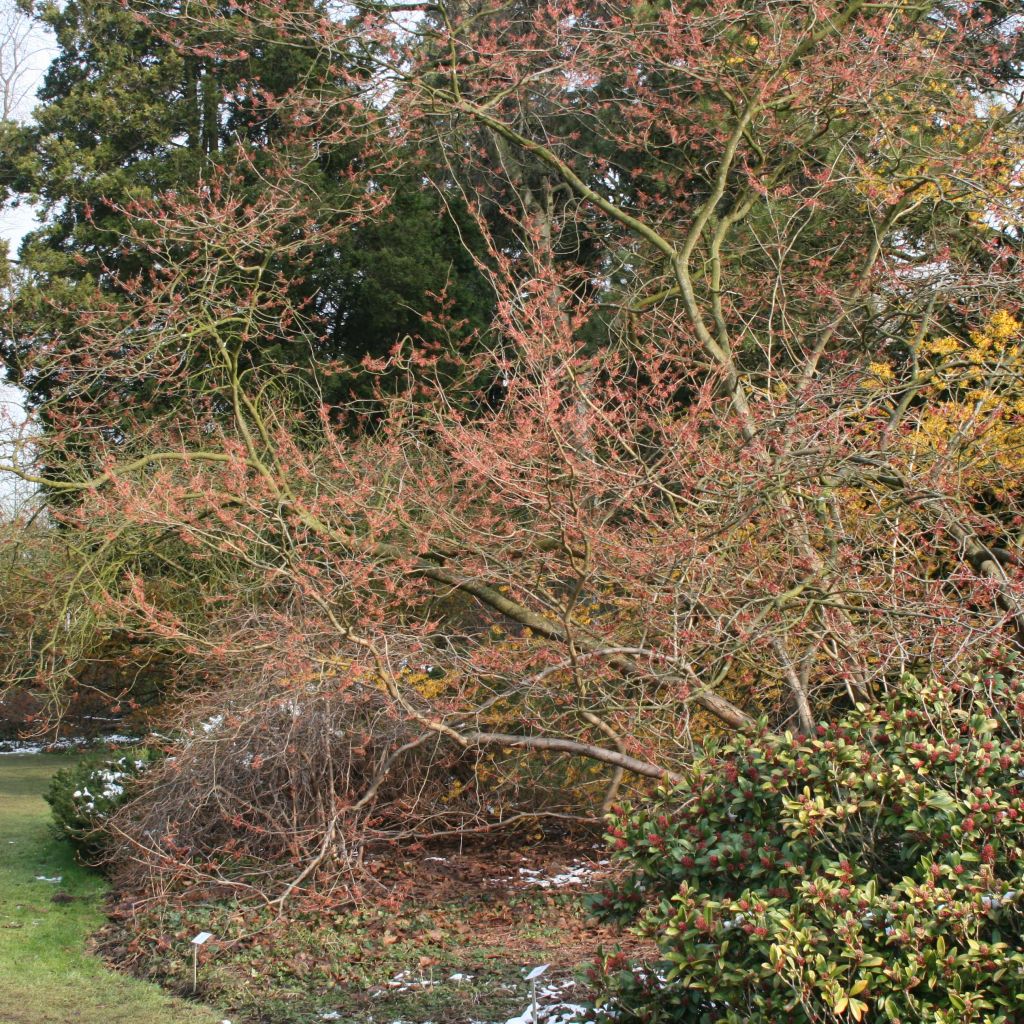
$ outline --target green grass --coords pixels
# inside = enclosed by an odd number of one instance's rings
[[[0,1020],[5,1024],[212,1024],[222,1018],[214,1010],[172,999],[157,986],[114,973],[86,952],[87,937],[104,923],[102,904],[106,888],[100,877],[76,864],[69,844],[58,841],[51,832],[49,809],[41,796],[52,773],[69,762],[67,756],[57,755],[0,756]],[[69,894],[72,902],[54,903],[52,897],[59,891]],[[36,876],[59,877],[63,880],[58,884],[35,880]]]

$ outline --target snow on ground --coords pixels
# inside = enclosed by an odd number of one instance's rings
[[[67,737],[48,742],[12,740],[0,740],[0,755],[16,755],[60,752],[70,750],[87,749],[93,747],[102,748],[109,745],[120,746],[138,744],[141,738],[119,734],[98,736],[92,739],[84,737]]]
[[[537,994],[536,1016],[532,998],[529,1004],[520,1015],[509,1019],[503,1024],[578,1024],[592,1024],[585,1017],[585,1007],[571,1001],[578,987],[577,982],[571,978],[560,981],[549,981],[545,986],[538,986]]]
[[[0,741],[0,755],[29,754],[37,754],[43,752],[43,745],[29,743],[18,741]]]
[[[563,872],[553,875],[545,875],[543,871],[525,868],[519,868],[518,873],[523,884],[546,889],[585,884],[591,881],[595,874],[595,867],[607,866],[610,861],[604,860],[594,865],[588,862],[578,862],[566,868]]]
[[[518,876],[491,879],[492,882],[502,884],[514,883],[526,887],[534,887],[544,889],[551,889],[590,884],[606,873],[599,869],[607,868],[611,862],[607,860],[579,860],[569,864],[563,869],[553,874],[540,869],[522,867],[518,869]],[[427,860],[444,860],[444,858],[434,857]]]
[[[544,984],[538,984],[536,995],[536,1016],[532,994],[526,996],[527,1004],[521,1013],[504,1021],[475,1021],[471,1024],[593,1024],[586,1017],[586,1007],[572,1000],[581,997],[580,985],[572,977],[560,980],[550,980]],[[446,979],[418,976],[413,971],[401,971],[386,984],[391,991],[402,993],[431,987],[449,982],[457,984],[472,979],[471,975],[456,973]],[[319,1013],[319,1021],[342,1021],[341,1011],[331,1010]],[[387,1024],[411,1024],[402,1020],[392,1020]],[[375,994],[384,995],[383,989]]]

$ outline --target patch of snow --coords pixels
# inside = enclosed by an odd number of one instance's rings
[[[4,741],[0,743],[0,755],[40,754],[43,750],[43,746],[37,744],[21,743],[17,741]]]
[[[395,975],[386,983],[388,987],[399,993],[411,992],[420,989],[433,987],[441,982],[432,978],[417,977],[410,971],[402,971]]]
[[[60,883],[62,880],[62,876],[58,875],[50,877],[44,875],[35,876],[35,880],[50,883]]]
[[[216,714],[200,723],[200,727],[204,733],[211,734],[221,727],[224,721],[224,715],[220,714]]]
[[[567,868],[564,872],[551,876],[545,876],[541,871],[527,868],[519,868],[519,874],[525,885],[540,887],[544,889],[586,884],[591,880],[594,874],[594,869],[590,864],[580,863]]]
[[[577,983],[572,979],[567,979],[561,982],[553,981],[536,990],[536,1017],[534,1013],[534,1003],[532,997],[529,1004],[520,1015],[508,1019],[502,1024],[594,1024],[584,1019],[586,1008],[567,999],[577,987]]]
[[[72,797],[78,810],[97,813],[97,801],[115,801],[124,794],[126,780],[131,780],[135,775],[146,767],[146,761],[139,759],[131,759],[123,756],[115,760],[111,760],[91,771],[88,776],[90,782],[98,792],[92,793],[87,784],[74,791]],[[111,806],[99,807],[100,813],[109,813]]]
[[[118,734],[113,734],[108,736],[100,736],[91,740],[83,736],[67,737],[44,743],[34,741],[4,740],[0,741],[0,755],[37,754],[47,752],[59,752],[108,745],[122,746],[140,743],[141,738]]]

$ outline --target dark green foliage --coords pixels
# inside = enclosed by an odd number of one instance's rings
[[[134,783],[161,755],[148,748],[136,748],[117,754],[108,753],[91,755],[55,773],[44,796],[51,807],[57,830],[72,843],[86,859],[94,859],[103,853],[104,839],[101,829],[110,816],[130,798]]]
[[[860,709],[811,738],[769,735],[742,737],[702,756],[692,767],[686,784],[610,821],[609,839],[634,874],[629,884],[603,896],[599,910],[611,918],[639,918],[641,931],[657,941],[665,960],[657,969],[632,969],[620,958],[606,959],[599,977],[618,1021],[680,1021],[758,1024],[846,1021],[1016,1022],[1024,1020],[1024,739],[1024,680],[995,674],[955,683],[906,678],[879,705]]]
[[[101,0],[72,0],[64,5],[40,4],[37,11],[56,36],[57,52],[40,90],[34,125],[0,125],[0,200],[38,199],[46,222],[22,242],[13,316],[0,343],[9,378],[26,388],[29,406],[40,407],[50,398],[53,382],[29,367],[42,339],[58,336],[88,349],[81,311],[97,307],[96,288],[107,298],[118,295],[117,277],[146,271],[152,256],[126,243],[128,222],[122,206],[172,191],[181,194],[224,171],[235,176],[234,190],[255,195],[266,188],[266,167],[281,156],[286,128],[252,99],[253,82],[272,96],[284,94],[306,79],[325,75],[322,52],[280,43],[268,27],[245,60],[219,60],[185,54],[120,5]],[[312,161],[300,151],[292,155],[307,177],[306,211],[330,242],[311,241],[307,265],[269,268],[291,283],[293,302],[320,318],[322,342],[314,353],[302,344],[280,351],[259,339],[244,352],[241,362],[310,370],[312,360],[356,366],[365,355],[384,356],[407,334],[437,345],[459,345],[489,324],[494,298],[466,245],[482,247],[457,192],[441,198],[423,184],[427,178],[410,154],[396,154],[401,170],[383,184],[395,198],[378,222],[334,232],[350,205],[345,170],[356,154],[333,150]],[[464,325],[455,339],[421,318],[437,312],[439,294],[444,293],[446,319]],[[329,378],[318,386],[327,402],[340,401],[350,385],[340,378]],[[164,6],[170,17],[178,4],[147,3],[150,14]]]

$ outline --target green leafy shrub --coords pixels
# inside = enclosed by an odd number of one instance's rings
[[[134,783],[160,755],[147,748],[136,748],[116,754],[107,753],[88,756],[54,774],[44,797],[50,805],[58,831],[72,842],[86,859],[95,859],[102,853],[104,844],[102,828],[111,815],[130,798]]]
[[[743,735],[704,755],[691,767],[686,783],[636,809],[612,815],[608,838],[633,877],[598,898],[598,911],[607,918],[636,920],[640,930],[659,944],[662,963],[632,968],[621,956],[607,958],[595,974],[605,1012],[620,1021],[726,1022],[751,1024],[853,1021],[1013,1024],[1024,1023],[1024,682],[993,675],[950,684],[907,678],[878,705],[860,708],[811,737]]]

